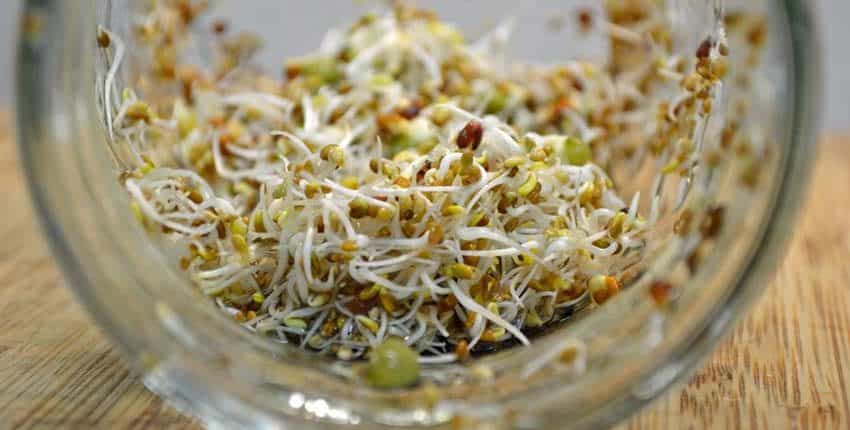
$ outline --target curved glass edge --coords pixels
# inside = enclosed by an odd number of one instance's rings
[[[736,287],[726,301],[717,305],[713,318],[694,335],[691,342],[680,345],[666,357],[658,360],[658,365],[641,379],[645,382],[664,381],[649,395],[639,396],[627,394],[589,415],[576,424],[576,428],[589,429],[613,426],[630,416],[687,379],[702,363],[710,358],[710,353],[719,342],[726,338],[747,307],[759,297],[785,254],[794,228],[794,222],[802,206],[811,175],[811,166],[817,152],[821,118],[823,88],[819,82],[822,75],[821,45],[816,16],[811,3],[798,0],[776,0],[777,9],[786,11],[792,57],[787,58],[786,68],[790,71],[794,103],[788,104],[794,108],[787,114],[791,120],[789,137],[791,144],[780,169],[782,174],[776,186],[774,208],[761,233],[762,239],[755,248],[749,261],[742,270]]]
[[[669,355],[668,359],[659,361],[659,368],[647,375],[646,380],[654,376],[668,363],[676,363],[682,370],[665,385],[669,387],[689,373],[729,329],[740,313],[736,311],[753,301],[761,290],[759,286],[778,261],[790,234],[792,222],[808,180],[808,167],[812,158],[820,91],[815,87],[820,65],[812,14],[809,6],[799,1],[786,0],[780,1],[789,12],[788,18],[794,57],[788,60],[793,75],[795,108],[793,113],[792,146],[785,160],[784,175],[778,186],[784,193],[777,199],[774,212],[763,233],[765,239],[758,247],[741,277],[739,286],[715,317],[688,345],[682,345]],[[44,92],[43,59],[28,41],[22,40],[19,51],[17,76],[18,92],[18,118],[19,148],[25,166],[37,161],[29,145],[42,139],[44,103],[48,98]],[[75,259],[70,247],[63,237],[62,228],[49,215],[45,198],[31,170],[27,169],[25,174],[41,226],[51,245],[51,249],[79,300],[85,304],[100,325],[109,327],[111,320],[98,310],[97,298],[86,294],[87,276],[78,269],[83,265]],[[589,428],[615,423],[660,395],[665,390],[660,390],[648,397],[627,396],[613,401],[602,410],[587,417],[576,425]],[[54,2],[47,0],[29,0],[24,13],[49,9]],[[211,416],[196,401],[184,398],[182,404],[201,416]],[[161,384],[149,382],[152,389],[174,399],[175,393],[168,393]],[[125,353],[131,349],[126,340],[110,334],[111,339],[122,346]]]

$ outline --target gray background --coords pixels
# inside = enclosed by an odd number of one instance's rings
[[[850,0],[821,0],[816,2],[821,16],[821,37],[824,42],[824,52],[825,80],[823,84],[825,91],[825,115],[824,124],[828,129],[850,131],[850,58],[847,54],[848,50],[846,45],[850,42]],[[0,105],[11,103],[14,83],[12,71],[14,56],[15,35],[17,28],[17,16],[20,5],[18,0],[3,0],[5,6],[0,18]]]

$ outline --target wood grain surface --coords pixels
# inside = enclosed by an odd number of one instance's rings
[[[830,138],[823,144],[810,195],[786,258],[759,303],[686,386],[675,389],[623,425],[621,429],[715,429],[738,428],[763,429],[850,429],[850,252],[850,138]],[[183,416],[145,389],[121,362],[117,354],[69,294],[36,228],[16,159],[16,152],[8,136],[0,136],[0,194],[4,200],[4,218],[0,227],[0,428],[160,429],[197,428],[199,423]],[[8,118],[0,117],[0,130],[9,130]]]

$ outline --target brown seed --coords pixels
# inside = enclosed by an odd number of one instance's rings
[[[421,108],[418,103],[412,102],[398,111],[399,115],[403,117],[408,120],[412,120],[418,116],[421,110]]]
[[[705,59],[709,57],[711,50],[713,46],[713,40],[709,37],[704,40],[699,46],[696,52],[696,57],[699,59]]]
[[[455,351],[458,361],[462,362],[469,358],[469,348],[467,340],[461,340],[456,346]]]
[[[671,295],[673,288],[672,284],[668,282],[664,281],[656,281],[649,287],[649,293],[653,300],[657,305],[662,305],[667,303]]]
[[[430,245],[437,245],[443,242],[444,238],[444,232],[442,226],[438,223],[434,221],[429,221],[426,228],[429,234],[428,241]]]
[[[559,355],[559,360],[562,364],[569,365],[575,362],[579,352],[577,348],[573,346],[564,349]]]
[[[471,148],[472,150],[476,150],[482,141],[483,135],[483,125],[478,121],[472,120],[464,127],[458,135],[456,141],[458,147],[462,149]]]
[[[721,206],[709,208],[707,212],[700,228],[702,235],[707,238],[715,238],[720,232],[723,226],[725,218],[725,207]]]
[[[222,20],[217,20],[212,23],[212,29],[213,33],[220,35],[226,33],[228,29],[228,24],[226,21]]]
[[[101,29],[102,30],[98,30],[97,39],[98,46],[102,48],[106,48],[110,46],[111,40],[109,34],[105,31]]]
[[[592,29],[593,25],[593,11],[587,8],[583,8],[577,12],[577,17],[580,28],[583,31],[588,31]]]

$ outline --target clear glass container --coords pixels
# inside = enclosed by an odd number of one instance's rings
[[[28,0],[22,19],[17,79],[19,145],[34,204],[50,246],[74,292],[151,390],[215,428],[552,428],[600,428],[620,421],[690,373],[759,294],[783,251],[804,191],[815,144],[818,103],[819,59],[809,2],[797,0],[720,1],[667,0],[675,44],[690,54],[715,27],[720,4],[729,12],[743,8],[765,17],[769,34],[762,65],[748,74],[750,114],[738,124],[757,146],[758,187],[742,187],[740,178],[751,174],[752,164],[732,162],[698,168],[689,180],[660,189],[635,166],[612,166],[615,179],[625,184],[625,196],[642,189],[650,196],[654,188],[669,208],[660,219],[657,238],[644,269],[619,296],[598,310],[581,314],[535,338],[530,347],[515,347],[482,355],[462,365],[430,365],[423,370],[422,383],[411,389],[388,391],[372,389],[351,376],[351,365],[252,336],[212,306],[162,254],[131,216],[126,194],[115,179],[115,164],[98,106],[96,77],[105,67],[95,43],[98,25],[106,25],[117,34],[130,35],[136,2],[125,0],[83,2]],[[451,1],[423,2],[475,39],[509,16],[517,30],[507,46],[508,57],[554,63],[572,58],[604,58],[606,40],[580,40],[571,20],[578,5],[599,8],[600,1]],[[259,58],[270,68],[279,67],[281,60],[316,47],[327,28],[349,22],[372,3],[341,0],[322,2],[280,1],[219,2],[212,16],[230,17],[235,28],[259,32],[268,43]],[[673,233],[686,207],[694,208],[694,225],[709,223],[700,214],[725,206],[725,223],[716,238]],[[707,130],[706,146],[721,140],[723,128],[734,120],[734,95],[722,98],[724,111]],[[587,356],[569,366],[546,363],[565,348],[578,345]],[[122,70],[122,79],[131,79],[137,68],[132,62]],[[663,307],[649,298],[660,293],[672,295]],[[689,189],[682,206],[673,203],[681,187]],[[565,21],[564,29],[552,31],[553,22]],[[734,60],[737,41],[729,38]]]

